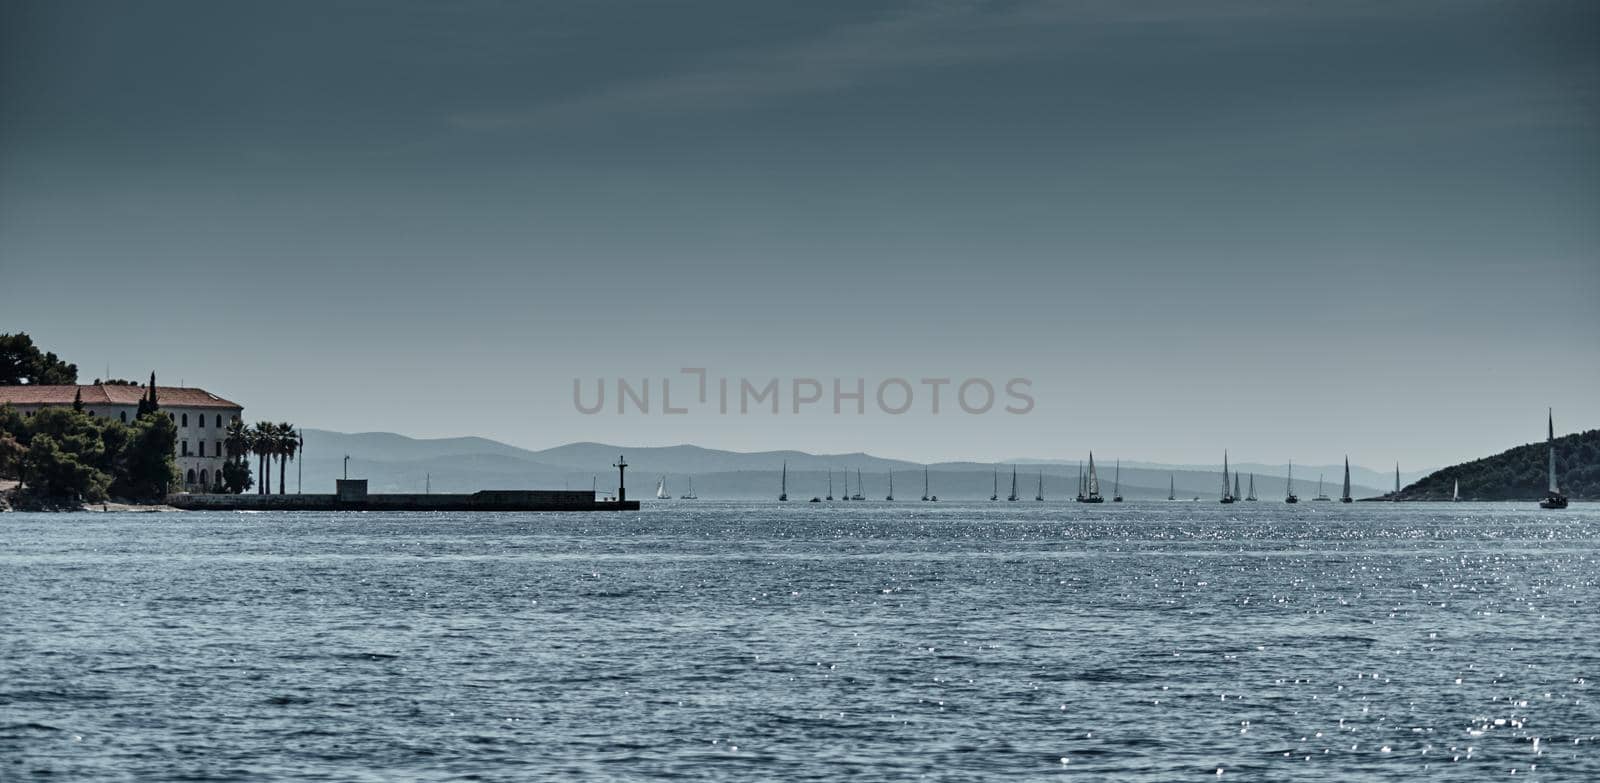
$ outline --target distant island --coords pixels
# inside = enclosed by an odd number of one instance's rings
[[[1547,484],[1547,444],[1543,441],[1516,447],[1492,456],[1441,469],[1403,488],[1398,496],[1401,501],[1449,501],[1458,482],[1462,501],[1536,501],[1544,498]],[[1575,500],[1600,500],[1600,430],[1589,430],[1555,438],[1557,484],[1568,498]]]
[[[629,471],[630,496],[650,497],[661,479],[674,499],[691,488],[701,499],[773,499],[778,494],[780,469],[787,463],[791,494],[827,495],[830,469],[836,494],[846,489],[880,501],[888,494],[889,475],[893,473],[897,499],[919,497],[924,466],[930,470],[933,492],[946,500],[988,499],[998,482],[1002,499],[1009,490],[1011,463],[946,462],[925,464],[860,453],[816,454],[792,450],[736,452],[691,445],[645,447],[595,443],[575,443],[532,451],[482,437],[420,439],[389,432],[348,433],[302,428],[306,444],[299,457],[306,492],[325,492],[344,469],[343,456],[350,455],[350,475],[369,479],[374,492],[462,491],[532,487],[611,490],[615,475],[607,466],[623,453],[633,466]],[[1161,466],[1146,462],[1137,467],[1122,466],[1120,491],[1131,500],[1164,500],[1173,489],[1179,498],[1215,501],[1220,466]],[[1030,503],[1042,481],[1046,500],[1069,500],[1078,492],[1076,460],[1017,462],[1019,486]],[[1285,466],[1258,465],[1254,482],[1263,500],[1283,499]],[[1382,472],[1360,469],[1353,491],[1362,498],[1381,494]],[[1295,490],[1308,498],[1319,491],[1315,469],[1306,476],[1295,465]],[[1115,463],[1099,466],[1099,479],[1108,493],[1116,486]],[[1323,490],[1337,494],[1340,478],[1330,466]],[[288,482],[292,492],[297,481],[292,468]]]

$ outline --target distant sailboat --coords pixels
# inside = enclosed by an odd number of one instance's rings
[[[1040,469],[1038,477],[1038,487],[1035,499],[1038,503],[1044,501],[1043,490],[1043,482],[1042,469]]]
[[[1318,492],[1312,501],[1331,502],[1331,498],[1325,495],[1323,488],[1323,474],[1319,473]]]
[[[1113,502],[1119,503],[1124,501],[1123,497],[1120,492],[1120,459],[1118,459],[1116,465],[1116,471],[1114,483],[1114,489]]]
[[[1010,502],[1016,502],[1019,498],[1017,491],[1017,474],[1016,467],[1013,465],[1013,474],[1011,478],[1011,490],[1007,500]]]
[[[1175,477],[1169,474],[1169,495],[1167,499],[1169,501],[1175,501]]]
[[[1286,482],[1286,495],[1285,502],[1292,504],[1298,503],[1300,498],[1295,494],[1293,486],[1292,459],[1288,463],[1288,476]]]
[[[831,468],[828,472],[828,492],[825,499],[828,501],[834,501]]]
[[[1220,499],[1220,503],[1229,504],[1236,502],[1235,492],[1230,488],[1228,462],[1228,456],[1225,449],[1224,465],[1222,472],[1222,493]]]
[[[698,499],[696,494],[694,493],[692,481],[692,475],[687,478],[688,484],[688,492],[680,497],[680,499],[691,500]]]
[[[1549,413],[1547,437],[1548,453],[1548,483],[1546,499],[1540,502],[1540,508],[1554,510],[1567,508],[1568,500],[1559,490],[1556,474],[1556,463],[1553,432],[1553,409]]]
[[[858,468],[857,473],[857,477],[858,481],[856,493],[851,498],[852,500],[859,501],[864,501],[865,499],[862,491],[863,487],[860,470]]]
[[[1391,500],[1394,502],[1398,502],[1400,498],[1400,492],[1401,488],[1400,483],[1400,472],[1398,463],[1397,461],[1395,471],[1395,488]]]
[[[886,496],[885,500],[890,502],[894,501],[893,490],[893,473],[891,470],[888,474],[888,493]]]
[[[1100,492],[1094,460],[1092,452],[1090,452],[1088,462],[1088,472],[1086,480],[1086,490],[1082,502],[1089,503],[1103,503],[1104,499]]]
[[[1459,487],[1459,478],[1454,481],[1452,497],[1452,502],[1460,502]]]
[[[848,484],[848,470],[843,471],[845,487],[844,491],[840,499],[846,501],[850,500],[850,496]]]
[[[1248,486],[1248,490],[1244,500],[1250,502],[1257,502],[1258,500],[1255,493],[1254,486],[1254,475],[1253,472],[1250,476]]]
[[[1345,457],[1343,487],[1340,502],[1345,503],[1350,503],[1354,501],[1351,494],[1351,483],[1348,456]]]
[[[921,501],[930,501],[929,490],[929,483],[928,470],[925,466],[924,473],[924,490]]]
[[[671,499],[670,495],[665,488],[665,478],[663,474],[658,480],[658,488],[656,494],[656,499]]]
[[[1078,483],[1078,492],[1075,501],[1080,503],[1085,501],[1085,480],[1082,463],[1080,460]]]
[[[998,468],[994,468],[993,473],[993,480],[992,493],[989,499],[992,502],[998,500]]]
[[[1233,478],[1233,497],[1237,500],[1243,497],[1240,493],[1240,481],[1239,474],[1235,471]]]
[[[780,495],[778,499],[781,502],[786,502],[788,499],[786,488],[786,476],[787,464],[785,460],[783,464],[781,476]]]

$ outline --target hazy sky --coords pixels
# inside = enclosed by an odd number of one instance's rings
[[[466,2],[12,2],[0,7],[0,332],[22,330],[80,364],[85,381],[104,373],[200,385],[244,404],[247,415],[345,431],[388,430],[421,436],[479,434],[535,448],[574,440],[873,452],[914,459],[1100,456],[1214,462],[1225,446],[1240,460],[1440,465],[1540,438],[1547,404],[1564,431],[1600,425],[1600,4],[1589,2],[1191,2]],[[572,403],[573,378],[660,378],[704,366],[716,377],[867,378],[933,378],[1032,378],[1030,414],[920,414],[722,414],[581,416]]]

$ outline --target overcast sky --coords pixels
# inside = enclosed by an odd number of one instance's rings
[[[104,374],[202,386],[244,404],[246,415],[344,431],[386,430],[421,436],[477,434],[535,448],[577,440],[875,453],[918,460],[1101,456],[1188,462],[1235,459],[1438,466],[1540,438],[1547,405],[1564,431],[1600,426],[1600,8],[1593,2],[1253,2],[569,2],[12,2],[0,7],[0,332],[23,330],[80,365],[84,381]],[[660,378],[703,366],[715,377],[1032,378],[1030,414],[930,415],[922,399],[908,415],[756,414],[618,415],[575,412],[572,379]]]

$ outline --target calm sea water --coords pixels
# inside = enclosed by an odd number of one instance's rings
[[[105,780],[876,780],[891,779],[1202,780],[1600,780],[1600,510],[1583,505],[1558,513],[1511,505],[1133,503],[1090,507],[1056,503],[726,504],[677,502],[627,514],[292,514],[0,515],[0,779]]]

